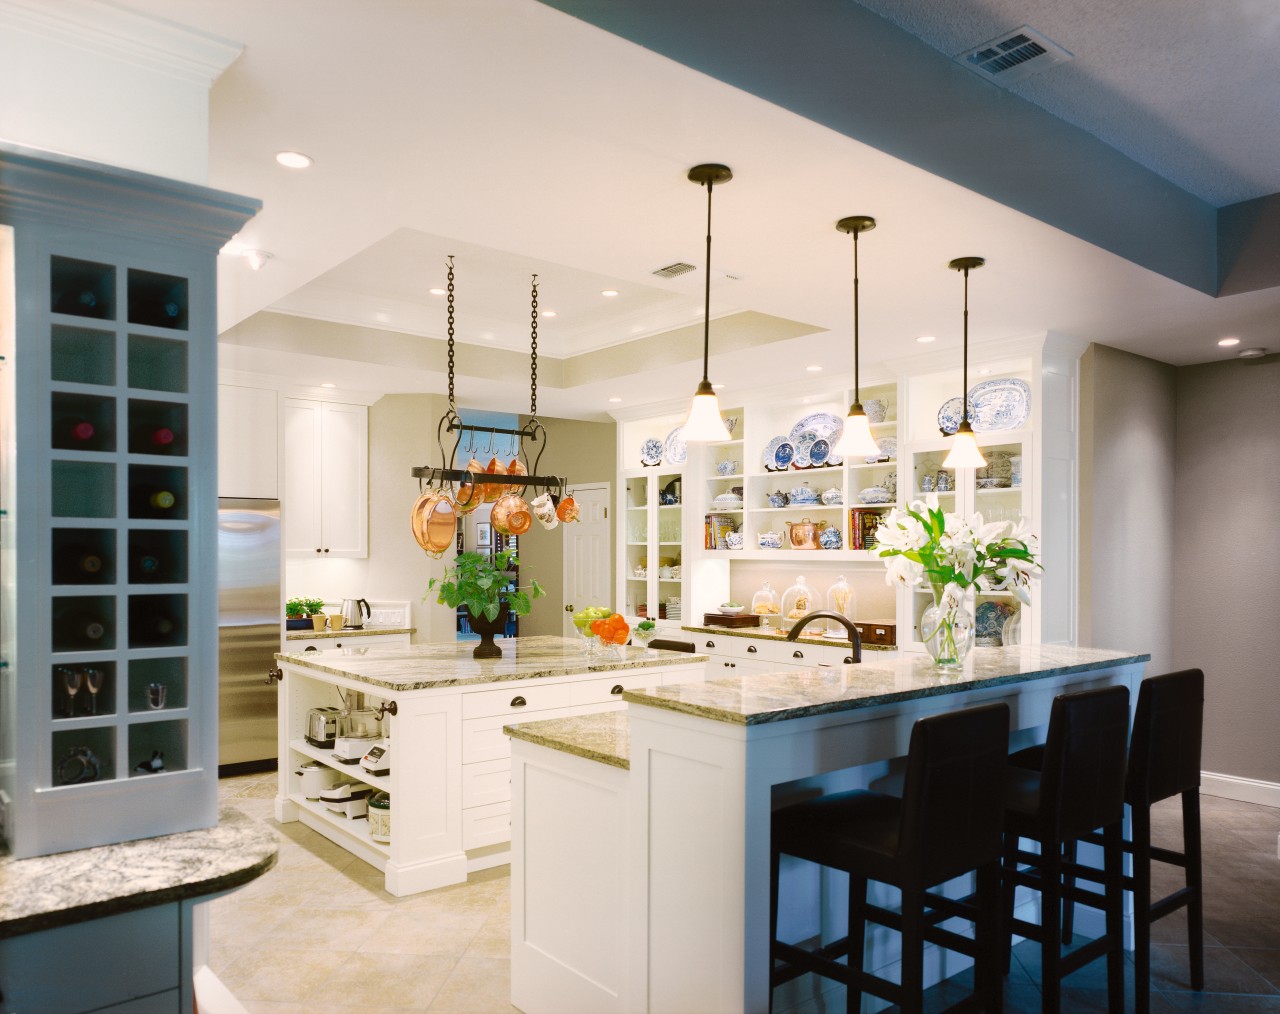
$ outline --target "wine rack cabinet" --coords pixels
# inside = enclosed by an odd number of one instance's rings
[[[0,145],[0,301],[14,310],[0,316],[0,564],[0,820],[11,851],[19,858],[199,828],[216,823],[217,712],[215,259],[218,250],[256,210],[257,202],[189,185]]]

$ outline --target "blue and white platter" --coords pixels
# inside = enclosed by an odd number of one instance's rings
[[[785,470],[791,463],[794,457],[794,447],[785,436],[776,436],[769,441],[763,453],[762,458],[764,468],[769,471]]]
[[[821,466],[828,463],[831,456],[830,443],[825,438],[819,438],[809,447],[809,456],[811,464],[816,467]]]
[[[1011,604],[993,600],[986,600],[978,604],[975,611],[975,635],[978,645],[1001,646],[1003,642],[1003,631],[1006,621],[1014,615],[1017,610]]]
[[[662,464],[663,442],[656,437],[647,439],[643,442],[641,450],[641,464],[647,467]]]
[[[682,427],[676,427],[667,436],[664,443],[665,459],[668,464],[675,465],[684,465],[687,460],[687,444],[682,438]]]
[[[1030,415],[1031,397],[1030,387],[1025,381],[1015,378],[996,378],[975,385],[968,391],[968,412],[970,424],[975,432],[987,432],[1019,429],[1026,425]],[[946,433],[955,433],[962,418],[962,406],[959,396],[946,401],[938,412],[939,428]]]
[[[793,436],[792,441],[794,448],[794,466],[798,468],[807,468],[815,464],[811,459],[811,449],[820,438],[814,430],[804,430],[797,436]]]
[[[877,442],[880,450],[879,456],[867,456],[865,459],[866,463],[873,464],[886,458],[891,461],[896,459],[897,453],[896,439],[892,437],[881,437]]]
[[[811,413],[797,422],[790,431],[790,439],[793,444],[797,442],[801,434],[807,431],[811,431],[815,434],[815,438],[825,439],[832,445],[839,440],[843,432],[843,418],[828,412]]]

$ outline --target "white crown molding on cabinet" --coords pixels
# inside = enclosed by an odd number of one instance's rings
[[[242,44],[99,0],[63,0],[51,5],[45,0],[0,0],[0,29],[20,30],[56,42],[81,48],[138,67],[208,88],[238,57],[244,48]]]

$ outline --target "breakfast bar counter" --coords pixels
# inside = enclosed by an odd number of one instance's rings
[[[783,671],[624,691],[627,720],[590,718],[575,726],[538,723],[513,727],[512,1002],[528,1014],[544,1011],[767,1011],[769,1007],[769,818],[776,801],[817,790],[818,778],[842,779],[839,788],[863,787],[889,774],[894,760],[905,756],[915,720],[941,711],[1002,700],[1010,706],[1013,748],[1032,742],[1047,721],[1053,698],[1061,692],[1122,683],[1134,694],[1149,655],[1069,647],[1031,645],[973,650],[962,672],[941,673],[919,654],[867,658],[861,665]]]

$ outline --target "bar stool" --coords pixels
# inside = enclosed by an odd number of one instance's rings
[[[664,639],[659,639],[650,640],[648,647],[657,650],[666,650],[690,653],[694,653],[695,649],[695,645],[691,642],[682,640]]]
[[[810,971],[847,985],[847,1011],[857,1014],[864,991],[900,1005],[905,1012],[921,1012],[923,1005],[923,954],[925,941],[975,958],[975,992],[963,1005],[1001,1011],[999,869],[1003,791],[1007,761],[1009,707],[1000,703],[924,718],[912,727],[902,799],[870,791],[844,792],[778,809],[772,817],[771,916],[772,956],[787,963],[772,969],[771,988]],[[780,857],[783,853],[849,873],[849,936],[811,952],[776,939]],[[864,971],[864,932],[867,919],[901,933],[901,984],[880,978]],[[867,903],[868,880],[899,887],[902,897],[900,914]],[[977,894],[962,900],[948,899],[928,889],[976,870]],[[973,940],[936,925],[956,917],[975,923]],[[847,966],[834,960],[848,954]]]
[[[1187,907],[1189,959],[1192,988],[1198,991],[1204,986],[1202,865],[1199,797],[1204,690],[1204,674],[1197,668],[1147,678],[1140,686],[1131,739],[1124,793],[1131,815],[1133,837],[1122,846],[1133,858],[1132,875],[1123,877],[1123,886],[1134,894],[1135,950],[1135,1011],[1146,1014],[1150,1006],[1150,935],[1152,922],[1182,908]],[[1184,851],[1179,852],[1151,845],[1151,805],[1176,795],[1181,796]],[[1076,879],[1100,883],[1096,870],[1077,866],[1074,842],[1067,849],[1064,900],[1100,908],[1098,894],[1074,889]],[[1151,860],[1184,868],[1186,885],[1166,897],[1151,900]],[[1042,765],[1043,747],[1032,747],[1010,756],[1015,765],[1038,768]],[[1065,905],[1062,934],[1069,940],[1073,929],[1073,905]],[[1097,845],[1100,837],[1094,832],[1080,839]]]
[[[1014,932],[1042,944],[1042,1010],[1048,1014],[1059,1014],[1061,978],[1105,954],[1107,958],[1108,1008],[1113,1014],[1124,1014],[1122,847],[1124,767],[1128,725],[1128,690],[1124,685],[1062,695],[1053,702],[1041,769],[1010,767],[1006,804],[1003,877],[1005,933],[1003,965],[1008,972]],[[1102,828],[1106,933],[1064,957],[1062,951],[1063,848],[1098,828]],[[1040,891],[1042,920],[1039,925],[1014,918],[1015,890],[1020,885]],[[1039,842],[1039,854],[1019,849],[1020,837]]]

